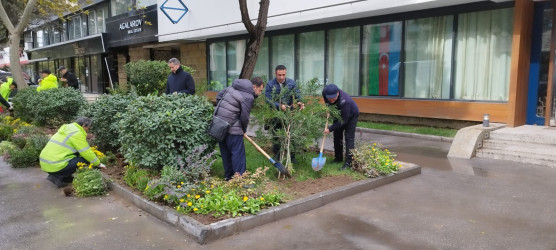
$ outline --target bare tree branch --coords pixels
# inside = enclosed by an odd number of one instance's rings
[[[250,19],[247,5],[246,0],[239,0],[241,15],[243,24],[244,24],[248,32],[251,33],[256,32],[255,27],[252,23]]]
[[[4,5],[3,1],[0,0],[0,19],[3,23],[7,30],[11,33],[15,30],[14,26],[8,16],[8,15],[5,10],[3,5]]]

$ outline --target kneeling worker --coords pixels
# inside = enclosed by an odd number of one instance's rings
[[[73,181],[72,174],[76,172],[79,162],[87,166],[91,164],[95,167],[105,169],[105,167],[100,161],[90,147],[86,139],[88,131],[92,123],[91,119],[86,117],[80,117],[74,123],[62,125],[55,135],[53,135],[39,156],[40,160],[41,169],[45,172],[49,174],[47,179],[59,188]]]
[[[342,168],[342,169],[351,168],[352,156],[351,150],[355,148],[355,132],[359,114],[359,110],[356,103],[353,100],[347,93],[341,90],[334,84],[330,84],[325,87],[322,93],[324,100],[327,105],[335,105],[340,112],[342,121],[335,119],[332,125],[325,129],[324,133],[328,134],[333,131],[334,139],[333,138],[334,144],[335,158],[334,162],[343,162],[343,138],[345,134],[346,148],[346,161]]]

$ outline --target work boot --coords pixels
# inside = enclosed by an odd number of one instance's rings
[[[351,167],[349,163],[348,162],[344,163],[344,164],[341,168],[341,170],[347,170],[351,169]]]
[[[333,163],[338,163],[343,162],[343,159],[341,158],[335,158],[333,161]]]
[[[65,182],[64,184],[60,179],[53,175],[49,175],[47,176],[47,180],[48,180],[55,185],[56,185],[57,188],[60,188],[65,186]]]

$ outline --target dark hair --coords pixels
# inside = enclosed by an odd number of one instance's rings
[[[260,87],[263,83],[262,79],[260,78],[262,77],[255,77],[251,79],[252,84],[258,87]]]
[[[17,88],[17,83],[14,81],[10,84],[16,87],[14,88]]]
[[[277,67],[276,65],[275,71],[282,70],[286,70],[286,67],[283,65],[278,65]]]
[[[51,74],[51,71],[48,69],[44,69],[39,73]]]
[[[92,124],[92,120],[90,118],[86,117],[79,117],[76,121],[76,123],[83,127],[90,127]]]

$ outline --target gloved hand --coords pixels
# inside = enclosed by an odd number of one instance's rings
[[[101,163],[101,164],[98,165],[98,168],[105,169],[106,169],[106,166],[105,165]]]
[[[9,111],[13,111],[14,110],[13,106],[11,106],[8,108]]]

